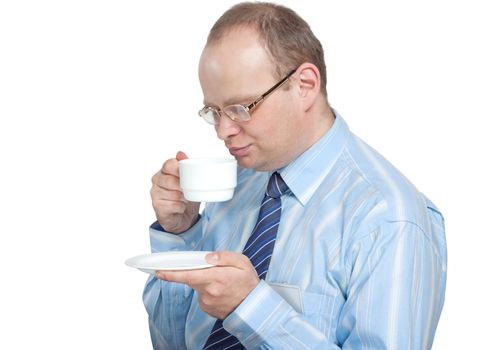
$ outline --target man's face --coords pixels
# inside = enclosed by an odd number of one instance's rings
[[[261,104],[250,111],[252,119],[246,122],[235,122],[224,115],[220,118],[220,123],[216,127],[217,136],[223,141],[240,166],[265,171],[277,169],[286,165],[299,155],[298,146],[298,129],[304,126],[299,115],[295,89],[287,89],[288,82],[271,94]],[[273,75],[274,66],[266,52],[259,42],[255,31],[248,29],[237,29],[224,36],[220,41],[205,48],[200,61],[199,70],[199,76],[204,96],[204,105],[220,108],[233,104],[248,105],[278,81]]]

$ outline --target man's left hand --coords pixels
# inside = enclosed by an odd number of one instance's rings
[[[208,254],[206,257],[207,262],[216,266],[211,268],[195,270],[175,271],[159,271],[155,274],[158,278],[167,281],[187,284],[199,294],[199,304],[202,310],[214,317],[220,319],[224,319],[238,306],[257,285],[260,281],[257,273],[250,261],[245,255],[238,253],[223,251]]]

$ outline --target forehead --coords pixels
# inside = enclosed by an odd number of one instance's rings
[[[205,68],[217,68],[225,70],[232,68],[247,66],[247,68],[264,64],[273,65],[267,53],[259,38],[258,32],[254,29],[247,27],[235,27],[223,34],[220,38],[209,44],[205,47],[200,60],[200,69]]]
[[[199,77],[206,101],[213,102],[212,99],[224,101],[236,95],[255,96],[262,90],[274,83],[273,71],[274,65],[265,49],[260,42],[256,31],[248,28],[236,28],[227,33],[218,40],[205,47],[200,60],[199,69]]]

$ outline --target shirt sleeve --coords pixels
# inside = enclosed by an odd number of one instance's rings
[[[303,315],[296,312],[272,287],[262,280],[237,309],[224,320],[223,325],[226,330],[238,338],[246,349],[269,349],[314,350],[325,349],[332,350],[340,348],[334,344],[330,343],[326,336],[319,330]]]
[[[370,235],[354,244],[348,261],[350,281],[347,290],[347,299],[342,308],[341,315],[337,330],[337,339],[343,344],[343,348],[351,349],[366,345],[373,348],[394,349],[430,349],[444,301],[446,282],[446,248],[444,244],[444,222],[433,217],[430,226],[421,227],[413,222],[386,222]],[[431,211],[432,216],[438,214]]]
[[[430,349],[444,300],[446,276],[446,248],[438,243],[444,241],[444,226],[441,218],[437,218],[427,230],[409,222],[391,222],[385,223],[372,232],[350,244],[343,259],[347,277],[343,292],[343,303],[335,305],[338,315],[336,319],[335,332],[332,336],[317,328],[315,321],[296,311],[269,285],[262,281],[232,314],[224,320],[224,328],[236,336],[247,349],[359,349],[363,348],[384,349]]]
[[[185,329],[186,319],[193,296],[193,290],[186,285],[159,280],[152,274],[146,283],[143,295],[143,301],[149,317],[149,328],[153,346],[154,349],[185,349]],[[156,222],[150,226],[150,240],[152,252],[191,250],[195,248],[201,237],[203,221],[201,217],[198,222],[187,231],[181,234],[173,234],[167,232]]]
[[[188,230],[182,233],[178,234],[171,233],[164,230],[157,221],[152,224],[149,229],[150,239],[150,243],[152,252],[178,251],[193,250],[201,239],[203,223],[202,217],[200,216],[199,220]]]

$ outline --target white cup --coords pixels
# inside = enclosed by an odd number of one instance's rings
[[[191,158],[179,161],[180,186],[187,200],[197,202],[218,202],[230,200],[232,198],[237,182],[237,163],[235,159],[231,158]]]

